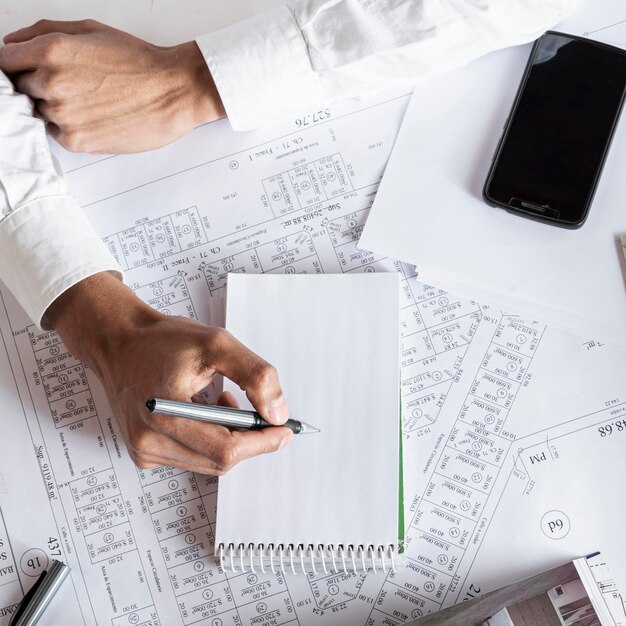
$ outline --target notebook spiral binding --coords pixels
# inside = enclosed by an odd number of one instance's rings
[[[292,574],[311,572],[315,575],[320,571],[327,573],[331,571],[341,571],[359,573],[396,571],[395,545],[355,545],[342,546],[303,544],[247,544],[229,544],[219,543],[216,551],[220,564],[225,571],[236,573],[256,572],[257,566],[264,574],[268,565],[271,572],[275,574],[279,570],[284,574],[291,570]]]

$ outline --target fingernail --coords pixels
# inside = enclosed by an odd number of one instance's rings
[[[282,449],[283,448],[290,443],[291,440],[293,436],[294,435],[290,432],[289,434],[284,437],[280,444],[278,449]]]
[[[288,408],[284,398],[281,394],[281,396],[273,402],[270,406],[268,410],[268,416],[272,422],[283,424],[288,418]]]

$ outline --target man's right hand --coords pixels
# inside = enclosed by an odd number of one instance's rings
[[[206,326],[188,318],[164,315],[145,304],[127,287],[111,274],[99,273],[80,282],[59,297],[46,312],[46,319],[58,332],[72,354],[84,361],[102,382],[133,461],[141,468],[169,465],[206,474],[221,475],[242,460],[255,455],[274,451],[289,443],[293,434],[287,427],[268,428],[257,431],[239,431],[187,419],[149,413],[144,405],[149,396],[188,402],[210,383],[215,374],[222,374],[237,383],[263,418],[277,426],[288,420],[288,411],[275,369],[223,329]],[[221,398],[221,404],[237,406],[233,396],[225,392]]]

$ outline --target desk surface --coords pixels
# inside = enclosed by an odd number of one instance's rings
[[[618,479],[626,475],[624,354],[482,306],[418,282],[411,268],[359,249],[358,239],[387,160],[407,98],[390,98],[362,107],[333,108],[331,116],[314,122],[314,111],[294,123],[248,135],[231,133],[226,121],[202,127],[180,142],[152,154],[79,161],[84,167],[68,173],[68,181],[96,227],[120,259],[139,295],[161,310],[215,321],[209,297],[221,294],[228,271],[301,272],[400,271],[402,286],[402,378],[408,567],[391,576],[329,575],[226,575],[215,568],[212,559],[217,481],[165,468],[140,473],[131,465],[103,394],[91,372],[72,359],[54,334],[38,332],[4,291],[0,308],[0,402],[10,419],[3,425],[0,485],[0,606],[17,597],[30,582],[29,560],[61,550],[75,568],[71,585],[65,585],[56,623],[63,623],[63,610],[75,610],[85,624],[147,624],[208,623],[213,626],[256,621],[318,626],[399,623],[430,610],[598,549],[604,552],[622,589],[626,589],[626,545]],[[86,3],[47,5],[48,17],[80,17],[88,14],[163,44],[182,41],[261,7],[259,3],[245,3],[237,10],[221,2],[197,2]],[[36,4],[4,3],[6,31],[39,18]]]
[[[93,18],[129,32],[160,45],[170,45],[189,40],[199,35],[218,29],[255,14],[282,4],[279,0],[110,0],[104,2],[97,0],[1,0],[0,5],[0,36],[41,19],[70,20]]]

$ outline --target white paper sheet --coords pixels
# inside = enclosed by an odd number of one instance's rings
[[[579,333],[626,345],[626,290],[619,238],[626,230],[626,213],[623,209],[626,192],[626,124],[619,125],[588,220],[580,230],[571,231],[534,222],[485,205],[481,197],[482,186],[525,66],[530,46],[495,53],[463,69],[420,86],[414,94],[372,212],[360,243],[362,247],[415,264],[421,280],[509,311],[523,313]],[[620,0],[588,1],[578,15],[557,28],[566,32],[579,33],[626,47],[626,9]]]
[[[263,276],[230,274],[227,289],[227,330],[278,368],[291,415],[319,428],[321,433],[297,436],[288,447],[271,456],[256,457],[238,466],[220,481],[216,544],[263,544],[347,546],[398,546],[399,424],[399,278],[397,273],[303,276]],[[225,389],[230,390],[245,408],[252,408],[238,385],[225,380]]]
[[[230,626],[268,621],[314,626],[389,626],[564,561],[601,546],[619,585],[626,589],[626,545],[616,526],[624,513],[619,494],[626,467],[619,445],[607,446],[599,434],[587,437],[585,452],[570,456],[581,468],[590,467],[589,482],[606,480],[602,489],[588,491],[589,505],[578,507],[576,483],[557,480],[546,463],[541,488],[546,501],[527,500],[521,513],[507,514],[509,490],[518,495],[522,484],[515,480],[517,440],[530,435],[535,442],[582,422],[607,421],[626,395],[623,371],[626,353],[512,317],[419,282],[406,266],[355,247],[407,100],[388,100],[359,110],[333,111],[331,118],[298,130],[295,125],[248,135],[233,135],[225,122],[203,127],[178,144],[153,154],[112,158],[70,172],[68,179],[101,234],[119,254],[128,281],[139,295],[160,311],[212,321],[223,316],[214,297],[224,292],[227,273],[399,272],[401,279],[403,454],[405,472],[406,568],[395,576],[319,573],[308,577],[277,572],[230,575],[213,562],[217,480],[168,468],[139,472],[131,463],[101,387],[91,371],[70,357],[56,334],[38,331],[6,292],[1,293],[0,329],[13,374],[2,374],[0,392],[4,408],[1,445],[39,462],[40,472],[21,471],[10,455],[0,454],[4,485],[0,485],[0,506],[11,551],[0,549],[0,581],[15,571],[25,590],[32,580],[18,568],[22,556],[32,547],[48,552],[47,535],[60,539],[63,556],[72,566],[75,589],[63,617],[67,623],[124,626],[135,623],[167,624],[220,623]],[[350,172],[348,188],[330,186],[318,205],[282,204],[270,184],[290,185],[324,165]],[[551,508],[550,493],[562,489],[558,509],[568,512],[573,530],[563,542],[538,534],[512,559],[504,558],[517,535],[519,522],[534,528]],[[19,586],[0,584],[0,625],[6,626],[9,610],[22,595]],[[178,232],[164,242],[158,234]],[[47,500],[35,483],[46,485]],[[27,515],[38,528],[21,521]]]
[[[418,617],[598,550],[602,551],[620,588],[626,584],[626,541],[617,528],[622,522],[625,507],[620,492],[626,470],[626,457],[619,450],[626,432],[626,425],[616,426],[626,412],[623,374],[625,350],[613,346],[584,343],[569,334],[538,324],[486,310],[436,420],[420,435],[413,453],[403,452],[416,462],[415,470],[406,472],[415,496],[407,516],[407,554],[405,570],[387,578],[374,604],[372,625],[401,623],[395,616]],[[611,435],[602,435],[600,429],[614,423]],[[565,532],[551,532],[562,518]]]

